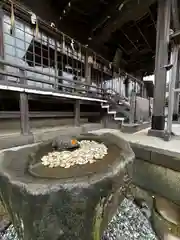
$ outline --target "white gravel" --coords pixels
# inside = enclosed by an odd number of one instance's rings
[[[125,199],[122,203],[118,210],[116,214],[110,223],[107,230],[104,235],[102,240],[157,240],[157,239],[147,219],[139,209],[132,201]],[[18,240],[17,235],[16,235],[12,226],[10,226],[6,233],[2,238],[2,240]]]
[[[91,164],[99,160],[103,159],[106,154],[107,156],[108,151],[107,147],[102,143],[100,143],[93,141],[85,140],[83,140],[79,142],[79,148],[73,151],[67,151],[69,150],[63,151],[56,151],[48,153],[48,155],[43,156],[41,160],[42,164],[47,167],[51,168],[60,167],[65,168],[69,168],[75,165],[83,165],[89,163]]]
[[[104,240],[153,240],[157,240],[155,234],[152,229],[148,220],[147,219],[137,206],[131,201],[127,199],[125,199],[117,211],[116,215],[113,218],[109,225],[107,230],[104,235]]]

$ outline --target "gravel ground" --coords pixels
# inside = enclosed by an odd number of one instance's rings
[[[104,235],[103,240],[157,240],[157,239],[152,229],[148,220],[147,219],[137,206],[131,201],[127,199],[125,199],[117,211],[116,215],[113,218],[109,225],[107,230]]]
[[[137,206],[133,204],[132,201],[125,199],[122,203],[118,210],[116,214],[110,223],[106,232],[105,232],[102,240],[157,240],[157,239],[147,219],[142,213]],[[10,226],[6,233],[2,238],[2,240],[18,240],[17,236],[16,235],[12,226]]]

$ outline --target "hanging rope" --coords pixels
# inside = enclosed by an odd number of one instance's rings
[[[11,23],[10,34],[14,36],[15,34],[15,20],[14,9],[14,5],[13,1],[10,0],[11,6],[11,20],[10,18]]]

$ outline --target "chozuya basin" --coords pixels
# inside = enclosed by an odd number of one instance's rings
[[[128,143],[122,139],[112,134],[105,134],[98,136],[90,134],[91,135],[78,136],[76,140],[93,140],[99,142],[103,142],[108,148],[108,153],[103,159],[92,164],[79,165],[66,169],[58,167],[51,169],[44,167],[40,162],[41,157],[52,150],[52,143],[42,143],[23,147],[16,150],[6,151],[0,155],[0,191],[3,201],[7,208],[20,239],[27,240],[93,240],[100,240],[101,236],[103,232],[118,206],[124,198],[124,191],[127,186],[127,174],[131,175],[131,169],[134,157],[134,154]]]

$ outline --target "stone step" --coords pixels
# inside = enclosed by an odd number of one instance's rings
[[[121,110],[123,111],[118,110],[116,114],[116,118],[117,117],[129,119],[130,115],[130,113],[126,111]]]
[[[130,103],[126,101],[119,101],[118,105],[123,105],[127,107],[130,107]]]
[[[102,108],[109,108],[109,105],[101,105]]]
[[[118,105],[123,105],[123,103],[121,102],[119,102]]]
[[[114,120],[119,121],[124,121],[125,119],[126,118],[119,117],[115,117]]]
[[[116,111],[108,111],[108,114],[116,114]]]

